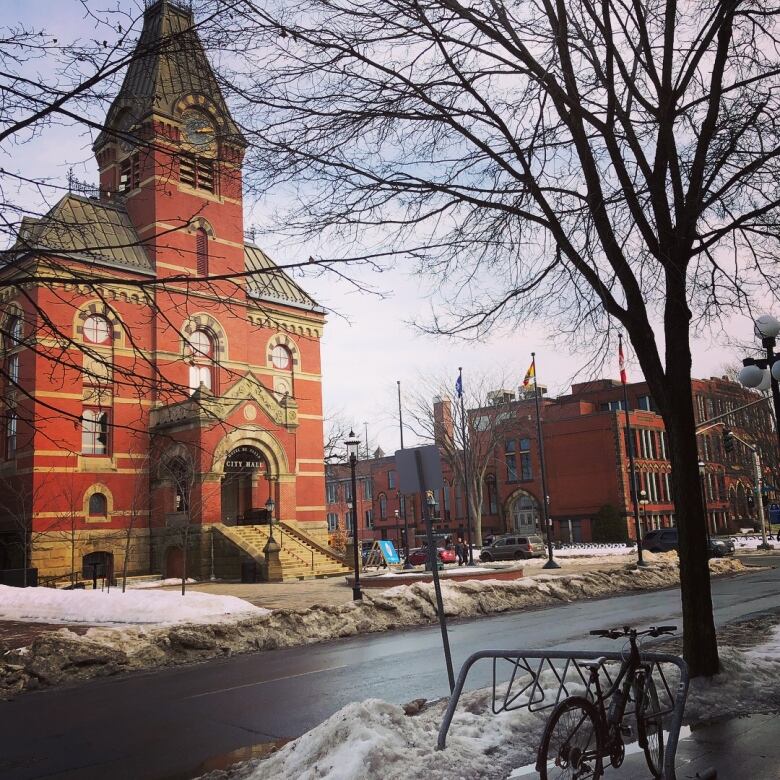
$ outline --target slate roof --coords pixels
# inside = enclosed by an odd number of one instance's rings
[[[258,271],[246,278],[247,293],[252,297],[263,300],[269,300],[309,310],[325,311],[285,273],[258,247],[252,244],[244,245],[245,266],[247,271]]]
[[[236,142],[245,143],[241,132],[232,119],[205,51],[195,28],[192,10],[171,0],[161,0],[146,10],[142,30],[135,52],[147,52],[130,63],[121,88],[108,113],[106,124],[110,127],[124,109],[129,109],[137,122],[152,112],[173,118],[175,102],[188,95],[204,95],[219,109],[224,121],[222,132]],[[102,132],[95,143],[96,149],[109,138]]]
[[[21,254],[31,252],[64,256],[95,263],[121,267],[145,273],[153,273],[152,264],[124,208],[118,204],[111,204],[68,193],[44,216],[39,219],[25,217],[22,221],[16,243],[6,256],[17,257]]]

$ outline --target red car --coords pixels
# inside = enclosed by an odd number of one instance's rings
[[[409,551],[408,561],[413,565],[424,565],[428,560],[428,550],[426,546]],[[438,548],[438,558],[443,563],[454,563],[456,560],[456,554],[453,548],[446,549],[442,548]]]

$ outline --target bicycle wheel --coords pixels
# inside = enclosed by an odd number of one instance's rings
[[[583,697],[570,697],[559,703],[548,719],[537,756],[537,767],[541,780],[596,780],[602,775],[601,750],[602,737],[598,727],[599,716],[595,706]]]
[[[636,714],[637,720],[637,732],[639,744],[643,748],[648,766],[654,778],[660,778],[663,769],[664,753],[663,726],[660,704],[655,684],[650,674],[637,679],[635,691],[637,704]]]

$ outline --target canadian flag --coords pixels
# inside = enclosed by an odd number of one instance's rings
[[[622,342],[622,334],[619,337],[619,361],[620,379],[622,384],[625,385],[627,384],[627,377],[625,359]]]

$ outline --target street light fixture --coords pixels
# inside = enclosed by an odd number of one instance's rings
[[[640,534],[643,534],[647,532],[646,517],[646,507],[649,502],[646,491],[643,488],[639,493],[639,500],[638,502],[640,506],[642,521],[640,524]],[[643,531],[642,526],[645,526]],[[641,540],[638,541],[641,543]]]
[[[780,441],[780,387],[777,382],[780,378],[780,355],[776,355],[774,351],[780,331],[780,321],[771,315],[763,315],[754,320],[754,332],[766,351],[766,357],[761,359],[747,358],[743,359],[743,367],[739,373],[739,381],[746,387],[761,390],[767,390],[771,389],[778,436]]]
[[[275,506],[275,503],[272,497],[270,495],[265,503],[265,506],[269,523],[269,541],[275,541],[273,535],[273,514]]]
[[[349,437],[345,442],[351,471],[352,503],[353,544],[354,564],[353,600],[362,600],[362,593],[360,584],[358,538],[357,496],[356,479],[356,467],[361,441],[355,437],[354,431],[350,430]]]

